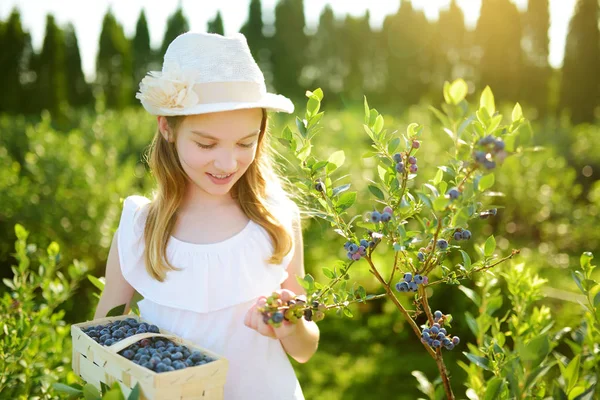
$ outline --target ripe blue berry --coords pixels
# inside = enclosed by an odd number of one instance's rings
[[[409,164],[412,164],[413,165],[417,163],[417,158],[413,156],[410,156],[408,159]]]
[[[427,339],[431,338],[430,337],[429,333],[425,332],[423,332],[422,335],[423,338]]]
[[[452,344],[451,340],[445,337],[445,338],[442,339],[442,345],[444,345],[446,347],[451,344]]]
[[[505,143],[500,139],[499,139],[495,141],[494,145],[494,149],[495,151],[499,151],[504,150],[505,146]]]
[[[398,282],[395,286],[397,291],[400,292],[408,292],[409,288],[408,283],[406,282]]]
[[[442,334],[447,335],[447,332],[445,328],[440,328],[440,333],[444,333]]]
[[[445,338],[445,334],[444,334],[441,332],[439,332],[437,336],[437,337],[439,340],[443,340]]]
[[[371,215],[371,221],[375,223],[377,223],[381,221],[381,215],[378,211],[374,211]]]
[[[494,143],[495,141],[494,137],[490,135],[488,135],[478,141],[478,144],[482,146],[483,146]]]
[[[457,199],[461,193],[455,188],[448,190],[448,193],[447,193],[450,199]]]
[[[424,328],[426,329],[423,329],[422,333],[428,333],[429,334],[430,333],[430,329],[428,328]]]
[[[359,246],[358,251],[357,253],[362,256],[366,255],[366,249],[363,245]]]
[[[434,340],[432,343],[432,347],[440,347],[441,343],[439,340]]]
[[[323,183],[323,182],[320,181],[315,184],[315,189],[320,192],[324,192],[325,191],[325,187]]]
[[[402,162],[398,162],[395,167],[395,170],[399,173],[403,173],[405,168],[404,163]]]
[[[344,249],[348,251],[349,250],[349,246],[353,243],[349,241],[347,241],[344,245]]]
[[[424,261],[425,257],[423,253],[422,252],[418,252],[417,255],[418,259],[422,262]]]
[[[394,162],[399,163],[402,161],[402,155],[399,153],[395,153],[393,156],[393,158]]]
[[[468,230],[463,230],[461,234],[461,238],[465,240],[467,240],[471,238],[471,232]]]
[[[441,311],[437,310],[436,310],[434,314],[434,318],[438,319],[442,318],[443,315]]]
[[[439,327],[433,326],[430,328],[430,332],[435,335],[437,335],[439,332]]]
[[[479,163],[482,164],[486,161],[486,153],[482,151],[475,151],[474,156],[475,160]]]
[[[453,349],[455,345],[452,343],[449,344],[445,346],[447,350],[453,350]]]
[[[412,273],[408,272],[404,274],[403,278],[407,283],[410,282],[411,282],[412,278]]]
[[[483,164],[484,164],[484,167],[488,170],[494,169],[496,167],[496,163],[495,161],[485,160]]]
[[[409,170],[412,173],[416,173],[418,169],[417,165],[415,164],[411,164]]]
[[[460,338],[458,336],[454,336],[452,339],[452,343],[455,345],[459,344],[460,342]]]
[[[438,239],[437,245],[440,250],[446,250],[448,246],[448,242],[444,239],[440,239],[439,241]]]
[[[423,278],[421,275],[417,274],[414,277],[414,282],[418,284],[422,284],[424,279]]]
[[[283,321],[284,317],[283,313],[279,311],[278,311],[274,313],[271,318],[272,318],[273,322],[278,323]]]
[[[369,246],[369,242],[367,240],[363,239],[361,239],[360,242],[360,246],[366,247],[365,248]]]
[[[412,292],[416,292],[418,291],[418,287],[417,283],[413,282],[410,282],[409,284],[409,288]]]
[[[441,327],[439,323],[435,323],[431,326],[433,327],[437,327],[439,330]]]
[[[384,212],[381,216],[381,221],[385,223],[389,222],[391,219],[391,214]]]
[[[348,247],[349,252],[353,254],[357,252],[359,248],[360,247],[353,243],[349,246],[349,249]]]
[[[353,254],[352,252],[348,251],[347,254],[347,258],[350,260],[352,260]]]
[[[412,143],[412,148],[417,149],[420,147],[420,142],[418,140],[414,140]]]
[[[375,243],[374,241],[370,241],[369,243],[369,247],[371,248],[375,247]]]

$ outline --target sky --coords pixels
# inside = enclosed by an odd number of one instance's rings
[[[95,59],[97,52],[102,20],[109,6],[116,18],[123,26],[127,36],[132,37],[135,32],[135,26],[141,10],[145,10],[150,32],[151,43],[154,48],[160,46],[164,33],[168,16],[172,14],[180,2],[189,22],[191,30],[206,31],[207,20],[213,19],[219,9],[223,18],[225,34],[232,34],[239,31],[247,17],[249,0],[224,0],[216,1],[194,0],[95,0],[91,1],[71,0],[1,0],[0,5],[0,20],[6,20],[13,8],[17,6],[21,14],[22,24],[31,34],[34,48],[39,51],[43,43],[47,13],[53,14],[59,25],[64,26],[70,22],[74,25],[79,44],[84,73],[88,79],[93,79],[95,72]],[[315,29],[322,11],[326,4],[330,4],[337,18],[343,18],[347,13],[356,16],[363,15],[368,8],[370,15],[370,24],[373,29],[379,29],[386,15],[395,13],[398,9],[400,0],[303,0],[308,29]],[[561,67],[563,58],[566,36],[576,0],[550,0],[550,47],[549,62],[554,67]],[[414,8],[424,11],[429,20],[437,20],[440,10],[448,8],[451,0],[412,0]],[[467,26],[473,29],[478,18],[482,0],[457,0],[458,4],[463,10]],[[274,19],[274,7],[278,0],[261,0],[263,19],[267,24]],[[512,0],[521,11],[527,8],[527,0]]]

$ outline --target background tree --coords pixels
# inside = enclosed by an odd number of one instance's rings
[[[49,110],[55,116],[60,115],[60,111],[67,101],[67,87],[65,71],[66,70],[65,55],[65,39],[62,31],[56,24],[53,15],[47,15],[45,36],[39,60],[38,79],[39,100],[41,108]]]
[[[440,96],[442,86],[445,81],[451,81],[460,77],[465,77],[467,71],[465,63],[468,56],[468,50],[466,44],[466,31],[463,11],[457,4],[456,0],[452,0],[448,8],[440,11],[439,19],[436,25],[435,32],[435,38],[432,43],[437,43],[434,52],[434,74],[431,91]]]
[[[139,84],[148,71],[153,70],[160,69],[160,65],[153,65],[154,58],[150,43],[150,39],[148,26],[144,10],[142,10],[137,21],[135,34],[132,41],[133,69],[133,93],[137,92]]]
[[[410,1],[402,0],[396,14],[388,16],[384,21],[382,32],[382,43],[388,55],[387,60],[388,77],[387,82],[387,100],[393,104],[415,104],[427,89],[431,80],[432,62],[432,28],[422,12],[414,10]]]
[[[509,0],[487,0],[482,3],[480,17],[477,24],[475,36],[482,55],[479,61],[480,82],[479,87],[491,86],[497,100],[516,100],[520,92],[520,78],[522,73],[521,26],[520,15],[516,5]]]
[[[70,22],[66,28],[64,33],[65,39],[65,70],[67,79],[66,81],[67,99],[70,105],[76,107],[88,106],[92,101],[92,96],[91,89],[86,80],[82,68],[81,58],[74,26]]]
[[[159,58],[162,59],[167,50],[168,46],[177,36],[190,30],[188,20],[184,15],[180,4],[176,11],[169,17],[167,21],[166,30],[164,35]]]
[[[212,33],[218,33],[216,34],[224,35],[224,29],[223,22],[221,14],[219,10],[213,20],[209,20],[207,24],[207,32]]]
[[[0,42],[2,51],[0,51],[0,85],[3,91],[3,96],[0,96],[0,112],[16,113],[21,111],[24,101],[20,81],[20,76],[25,63],[27,63],[26,54],[26,48],[27,36],[21,24],[20,14],[17,9],[13,9],[7,21],[0,26]]]
[[[549,90],[548,85],[551,73],[551,69],[548,61],[549,53],[549,28],[550,20],[548,0],[529,0],[527,9],[523,17],[524,22],[523,27],[524,67],[523,74],[522,91],[520,97],[530,104],[536,107],[540,113],[545,114],[548,107],[548,95]]]
[[[275,34],[272,40],[272,59],[274,79],[274,85],[277,91],[286,96],[297,99],[304,95],[305,91],[299,86],[299,80],[305,64],[306,51],[308,43],[308,39],[304,31],[305,27],[305,18],[303,4],[303,0],[282,0],[275,6]]]
[[[252,54],[257,63],[263,72],[268,89],[272,89],[273,83],[273,79],[272,66],[270,61],[271,57],[271,51],[264,33],[265,28],[262,17],[262,8],[260,0],[251,0],[249,6],[248,16],[240,31],[246,38]]]
[[[100,40],[99,49],[96,66],[96,74],[97,82],[104,95],[107,108],[121,109],[130,103],[132,88],[132,66],[130,44],[129,40],[125,36],[122,26],[118,23],[110,9],[104,17]]]
[[[598,28],[598,0],[578,0],[575,13],[570,23],[569,32],[567,37],[561,83],[560,104],[561,108],[569,110],[574,123],[594,122],[594,111],[600,101],[600,36]]]

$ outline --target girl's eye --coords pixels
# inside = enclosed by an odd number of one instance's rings
[[[212,144],[214,145],[204,145],[197,142],[194,143],[196,143],[198,147],[205,149],[209,149],[214,147],[216,145]]]
[[[253,143],[245,144],[238,144],[242,147],[246,148],[250,148],[254,146],[255,144],[255,142],[251,142]]]

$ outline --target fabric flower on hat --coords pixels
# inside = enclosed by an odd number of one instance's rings
[[[143,78],[140,84],[140,91],[135,95],[145,106],[157,109],[183,109],[194,106],[198,103],[198,97],[193,90],[194,80],[191,76],[187,76],[175,65],[169,65],[169,67],[162,72],[150,72],[147,76]]]

